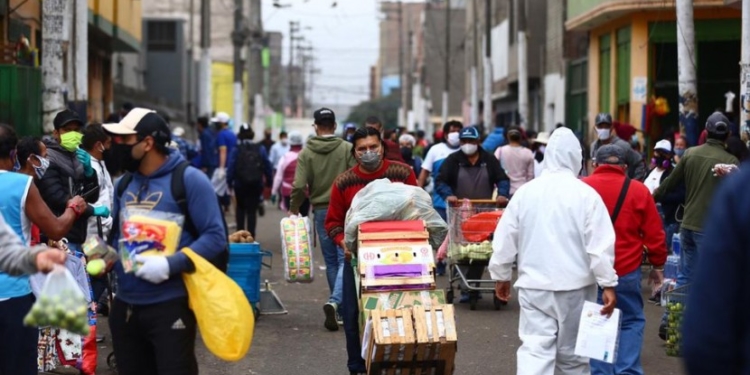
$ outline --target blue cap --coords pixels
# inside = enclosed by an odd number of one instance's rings
[[[357,125],[353,123],[347,123],[345,126],[345,130],[352,129],[356,129],[357,127]]]
[[[476,140],[480,139],[478,130],[474,127],[466,127],[461,130],[459,135],[459,139],[472,139]]]

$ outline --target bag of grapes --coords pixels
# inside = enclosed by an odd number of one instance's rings
[[[60,266],[56,266],[46,279],[38,298],[24,319],[24,325],[31,327],[44,327],[49,326],[63,329],[76,334],[85,335],[89,333],[87,301],[76,280],[67,268]]]

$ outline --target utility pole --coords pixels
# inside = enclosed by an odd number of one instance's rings
[[[414,131],[414,123],[413,102],[411,97],[412,87],[412,44],[413,32],[411,28],[411,17],[408,21],[406,60],[406,68],[404,89],[402,93],[402,106],[403,106],[406,119],[405,125],[408,131]]]
[[[233,43],[233,107],[234,129],[237,130],[243,121],[243,73],[242,50],[245,46],[247,37],[247,32],[243,24],[243,0],[234,0],[234,29],[231,35]]]
[[[194,63],[194,26],[195,0],[189,0],[189,34],[188,49],[187,53],[188,57],[187,72],[187,93],[186,116],[188,123],[192,123],[194,119],[193,114],[194,86],[194,79],[193,75]]]
[[[484,94],[483,97],[483,116],[485,128],[489,130],[494,129],[494,124],[492,120],[492,102],[491,97],[493,77],[492,76],[491,53],[492,49],[491,44],[492,18],[492,0],[485,0],[485,49],[483,83]]]
[[[406,115],[406,103],[405,99],[406,87],[404,67],[404,56],[403,49],[404,51],[403,34],[403,0],[398,0],[398,41],[399,49],[398,53],[399,65],[399,84],[401,91],[401,99],[400,108],[398,116],[398,126],[404,126]]]
[[[263,96],[263,56],[262,58],[264,30],[263,30],[261,8],[261,0],[250,0],[250,6],[249,29],[250,42],[248,54],[249,96],[249,105],[250,109],[248,119],[252,122],[252,126],[256,134],[261,134],[265,129],[265,120],[264,116],[265,100]]]
[[[518,110],[520,117],[519,125],[524,128],[528,128],[529,110],[528,81],[528,48],[526,34],[526,0],[516,0],[516,6],[517,35],[518,69]]]
[[[472,64],[470,72],[470,125],[478,124],[478,81],[477,70],[479,50],[478,49],[478,36],[477,27],[479,22],[477,9],[479,4],[479,0],[472,0],[471,4],[472,10],[472,20],[471,24],[473,41],[472,46]]]
[[[289,38],[289,57],[288,72],[287,76],[288,84],[289,108],[291,116],[293,117],[296,111],[296,97],[294,91],[294,47],[295,33],[299,31],[299,21],[290,21]]]
[[[679,103],[680,115],[679,113],[680,130],[684,132],[687,138],[689,146],[693,146],[697,145],[699,135],[698,122],[698,99],[695,60],[695,40],[693,10],[693,0],[679,0],[676,2],[677,22],[677,37],[678,69],[678,88],[680,96]]]
[[[73,69],[73,95],[74,108],[81,118],[86,119],[86,114],[88,105],[88,4],[86,0],[74,0],[73,19],[74,43],[71,43],[74,64]],[[109,106],[110,103],[104,103]]]
[[[211,57],[210,53],[211,37],[211,15],[210,4],[211,0],[201,0],[201,56],[199,68],[199,114],[203,116],[210,116],[212,112],[211,103]]]
[[[67,0],[44,0],[42,4],[42,46],[42,68],[43,90],[42,98],[43,102],[43,129],[45,133],[50,133],[54,130],[53,121],[56,114],[65,108],[63,78],[63,61],[65,57],[63,47],[64,40],[67,33],[64,29],[64,17]]]
[[[450,0],[446,0],[446,8],[445,12],[446,16],[446,25],[444,65],[445,69],[444,76],[444,87],[442,95],[442,123],[444,124],[448,121],[449,105],[450,74],[450,37],[451,31],[450,14],[451,2]]]
[[[740,91],[740,118],[741,124],[750,127],[750,46],[747,45],[750,43],[750,0],[743,0],[742,5],[742,9],[741,64],[741,75],[740,80],[741,84]]]

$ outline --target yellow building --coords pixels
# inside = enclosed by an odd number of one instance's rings
[[[678,130],[679,98],[677,76],[677,27],[674,1],[620,0],[567,0],[566,31],[589,32],[588,58],[588,119],[591,130],[597,112],[610,112],[615,119],[644,131],[648,143],[652,144]],[[696,48],[695,59],[699,105],[699,124],[703,124],[707,116],[718,108],[725,109],[725,95],[729,91],[738,92],[741,24],[741,15],[738,9],[726,6],[724,0],[693,0]],[[665,97],[671,110],[666,116],[646,116],[646,105],[650,97]]]
[[[234,69],[232,63],[214,61],[212,64],[212,107],[215,112],[224,112],[230,115],[234,119]],[[243,122],[248,122],[247,116],[248,112],[248,76],[245,72],[243,79]],[[236,125],[235,130],[238,128],[239,124]]]

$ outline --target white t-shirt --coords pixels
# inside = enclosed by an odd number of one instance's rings
[[[665,170],[660,168],[654,168],[649,174],[645,180],[644,179],[644,184],[649,190],[651,194],[659,187],[662,176]]]
[[[422,163],[422,168],[427,171],[431,173],[433,172],[433,167],[434,163],[438,161],[446,158],[453,153],[460,150],[460,148],[451,149],[446,143],[439,143],[430,148],[430,149]]]

